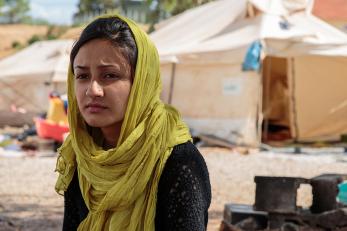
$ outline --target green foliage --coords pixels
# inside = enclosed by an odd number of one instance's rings
[[[48,29],[46,34],[44,36],[40,36],[36,34],[31,37],[31,38],[27,40],[27,45],[30,45],[38,41],[45,40],[54,40],[59,38],[62,34],[66,32],[69,27],[65,26],[56,26],[50,25]],[[14,45],[15,44],[12,44],[12,48]]]
[[[6,10],[2,11],[2,12],[0,15],[8,18],[9,22],[12,23],[22,22],[22,20],[26,17],[26,13],[30,10],[29,4],[29,0],[0,0],[0,7],[6,7]]]
[[[0,16],[4,17],[7,24],[8,23],[20,23],[36,25],[48,25],[50,24],[47,20],[38,18],[33,18],[27,14],[30,9],[29,4],[29,0],[0,0]]]
[[[58,26],[50,25],[48,29],[46,34],[45,39],[49,40],[53,40],[59,38],[62,34],[66,32],[68,28],[67,26]]]
[[[29,16],[24,17],[21,21],[21,23],[33,25],[45,25],[49,26],[50,24],[46,19],[38,18],[33,18]]]
[[[48,29],[46,34],[43,36],[36,35],[36,34],[31,37],[27,42],[28,45],[30,45],[38,41],[45,40],[52,40],[60,38],[58,37],[60,36],[67,31],[68,27],[66,26],[56,26],[50,25]]]
[[[188,9],[201,5],[205,3],[213,1],[214,0],[147,0],[147,4],[150,6],[155,6],[155,9],[151,9],[153,10],[149,16],[151,23],[149,31],[149,33],[153,31],[154,29],[154,24],[158,22],[161,14],[165,13],[173,16],[174,15],[181,13]]]
[[[22,47],[21,43],[17,41],[13,41],[11,45],[12,45],[12,48],[17,49],[21,48]]]
[[[203,4],[209,2],[214,1],[212,0],[155,0],[147,0],[147,3],[150,5],[154,3],[152,2],[157,2],[157,8],[165,11],[171,14],[171,15],[175,15],[181,13],[186,10]]]
[[[32,36],[27,42],[28,45],[30,45],[34,43],[35,42],[42,40],[40,37],[41,36],[39,36],[35,34],[35,35]]]
[[[186,10],[203,4],[209,2],[211,2],[211,0],[168,0],[163,2],[166,3],[165,7],[171,11],[169,12],[173,15],[179,14],[180,13]]]
[[[78,12],[74,15],[76,16],[85,14],[93,12],[102,12],[108,9],[110,9],[118,7],[118,4],[113,0],[80,0],[78,6]]]
[[[58,38],[56,35],[55,35],[49,34],[51,35],[47,35],[46,39],[47,37],[47,40],[54,40]]]

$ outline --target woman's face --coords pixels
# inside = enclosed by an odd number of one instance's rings
[[[78,107],[84,119],[89,126],[103,128],[120,127],[124,118],[132,83],[131,68],[129,63],[121,52],[120,48],[113,46],[110,41],[102,39],[94,39],[83,45],[79,50],[74,60],[75,90]]]

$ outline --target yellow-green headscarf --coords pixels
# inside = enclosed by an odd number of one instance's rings
[[[78,227],[78,231],[91,230],[95,231],[108,230],[151,231],[155,229],[154,221],[155,217],[158,183],[166,161],[175,145],[183,143],[191,139],[187,126],[182,122],[179,114],[173,107],[163,104],[159,98],[161,87],[158,52],[146,34],[132,21],[123,17],[115,15],[128,24],[135,38],[138,51],[136,70],[125,116],[116,148],[105,151],[95,143],[86,129],[85,123],[78,110],[74,89],[74,77],[70,66],[68,77],[68,104],[69,110],[68,114],[70,133],[60,149],[57,164],[59,175],[56,185],[56,191],[61,194],[66,190],[71,181],[77,167],[78,173],[79,185],[85,202],[89,210],[89,214]]]

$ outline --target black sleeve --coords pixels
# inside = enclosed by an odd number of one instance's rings
[[[200,153],[192,143],[189,142],[175,147],[165,166],[159,182],[157,198],[156,221],[156,231],[202,231],[206,230],[208,219],[208,210],[211,200],[211,189],[207,167],[205,161]]]
[[[82,220],[86,217],[88,213],[88,209],[86,206],[81,193],[78,181],[77,172],[76,170],[75,173],[71,182],[67,189],[67,190],[64,194],[64,215],[63,226],[62,230],[65,231],[73,231],[77,230],[78,227]]]

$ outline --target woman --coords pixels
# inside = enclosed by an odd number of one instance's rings
[[[60,149],[57,164],[59,175],[56,185],[56,192],[64,194],[65,204],[63,230],[206,230],[208,216],[207,212],[211,198],[210,182],[206,165],[200,153],[191,142],[191,138],[187,126],[182,122],[176,109],[162,103],[159,98],[161,85],[157,50],[146,34],[133,22],[120,16],[106,16],[97,19],[86,27],[72,49],[68,79],[68,97],[70,134]]]

